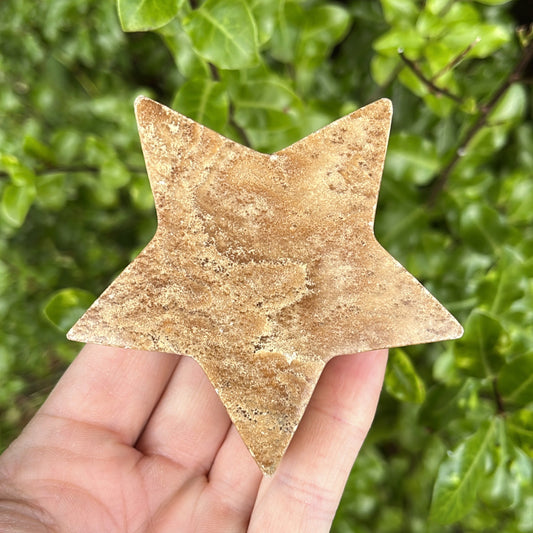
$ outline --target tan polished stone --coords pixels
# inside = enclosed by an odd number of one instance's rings
[[[194,358],[206,372],[248,448],[265,474],[273,473],[293,435],[326,362],[336,355],[456,338],[462,334],[462,327],[426,289],[380,246],[374,236],[373,225],[392,112],[391,102],[382,99],[350,114],[273,155],[259,153],[223,137],[213,131],[149,99],[141,96],[136,102],[138,127],[157,212],[158,228],[151,242],[108,288],[69,332],[69,339],[129,348],[185,354]]]

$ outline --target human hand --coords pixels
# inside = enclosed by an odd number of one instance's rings
[[[86,345],[35,416],[0,459],[0,530],[4,532],[104,533],[185,532],[329,532],[350,469],[372,422],[383,380],[387,350],[337,357],[328,362],[303,418],[282,461],[273,477],[264,477],[244,445],[207,377],[191,357]]]

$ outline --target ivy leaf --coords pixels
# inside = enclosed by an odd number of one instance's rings
[[[503,328],[498,320],[476,309],[468,317],[465,326],[465,332],[462,338],[455,341],[453,348],[456,365],[466,373],[472,376],[482,378],[495,376],[500,367],[504,364],[499,348],[504,332]]]
[[[210,80],[209,78],[199,78],[187,82],[183,84],[173,100],[172,107],[183,114],[212,129],[220,132],[224,127],[228,119],[229,109],[229,101],[225,86],[223,83]]]
[[[121,25],[123,30],[127,32],[145,31],[155,29],[163,26],[172,20],[177,14],[182,3],[182,0],[118,0],[118,12]]]
[[[6,221],[15,227],[20,227],[24,222],[27,214],[36,196],[36,191],[34,185],[22,186],[18,186],[11,184],[7,184],[3,191],[1,203],[1,212]]]
[[[192,42],[193,46],[200,56],[222,69],[240,69],[250,67],[259,62],[257,25],[245,0],[207,0],[201,7],[193,11],[184,18],[183,25]]]
[[[440,465],[433,491],[430,513],[430,521],[442,524],[450,524],[459,520],[469,511],[477,499],[479,490],[484,478],[487,453],[493,443],[495,430],[494,422],[483,424],[476,433],[466,439],[452,452],[448,452],[448,456]]]
[[[78,288],[66,288],[57,292],[50,297],[46,303],[43,309],[44,314],[49,321],[59,329],[64,332],[68,331],[94,301],[95,297],[92,293]]]
[[[498,384],[499,392],[501,393],[506,404],[511,403],[515,405],[524,406],[533,401],[533,353],[529,353],[512,359],[509,363],[502,367],[498,377]]]
[[[388,393],[401,401],[416,403],[423,403],[426,393],[424,384],[422,380],[415,370],[409,357],[405,351],[400,349],[396,349],[392,351],[387,367],[385,378],[385,386]]]

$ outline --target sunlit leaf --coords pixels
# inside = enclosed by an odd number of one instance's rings
[[[418,136],[401,133],[391,135],[387,156],[387,167],[389,174],[400,180],[405,180],[420,185],[428,183],[434,176],[440,166],[440,163],[435,146],[429,141]]]
[[[177,15],[182,0],[118,0],[118,12],[121,25],[124,31],[132,32],[137,31],[145,31],[158,28],[165,25]]]
[[[27,186],[17,186],[9,183],[4,189],[1,200],[1,212],[4,218],[11,224],[16,227],[20,227],[24,222],[27,214],[35,198],[36,194],[35,188],[33,185]]]
[[[456,365],[468,375],[479,377],[483,377],[494,376],[505,362],[500,352],[499,348],[504,332],[501,324],[494,318],[475,309],[470,315],[464,326],[465,332],[462,338],[455,341],[453,348]]]
[[[43,308],[44,315],[59,329],[64,332],[68,331],[94,301],[96,297],[88,291],[76,288],[66,288],[57,292],[50,297]]]
[[[461,236],[467,244],[477,251],[484,253],[490,253],[495,251],[499,248],[500,243],[504,242],[509,230],[502,217],[493,207],[479,203],[468,205],[461,215],[460,224]]]
[[[523,406],[533,401],[533,353],[529,353],[515,358],[509,363],[503,366],[498,376],[498,390],[501,393],[506,404],[511,403],[516,405]]]
[[[435,522],[445,524],[450,524],[462,518],[471,508],[477,499],[479,490],[484,480],[486,469],[486,457],[494,439],[495,427],[494,423],[486,423],[481,426],[476,433],[466,439],[454,450],[450,451],[440,466],[434,487],[430,513],[430,519]]]
[[[257,26],[249,7],[244,0],[208,0],[198,8],[192,11],[183,21],[184,28],[191,40],[196,51],[204,58],[220,68],[225,69],[237,69],[249,67],[259,63]]]
[[[420,403],[424,401],[426,393],[424,383],[416,371],[409,357],[405,351],[400,349],[396,349],[391,352],[388,364],[385,379],[385,386],[388,393],[400,400],[405,402]]]
[[[200,78],[191,80],[182,85],[173,100],[172,107],[181,113],[214,130],[221,131],[228,119],[229,107],[229,102],[226,88],[223,83],[213,81],[207,78]]]

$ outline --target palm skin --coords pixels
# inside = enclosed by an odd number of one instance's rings
[[[372,422],[383,380],[387,354],[384,350],[334,358],[326,367],[300,425],[274,477],[263,476],[238,435],[216,393],[197,363],[188,357],[86,345],[37,414],[0,459],[0,531],[85,533],[266,532],[329,532],[349,471]]]

